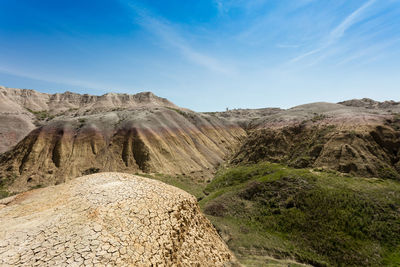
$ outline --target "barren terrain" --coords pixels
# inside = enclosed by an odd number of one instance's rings
[[[182,190],[150,179],[119,173],[102,173],[78,178],[68,183],[43,189],[38,189],[3,200],[0,209],[0,265],[15,266],[89,266],[97,265],[140,266],[192,266],[196,265],[209,266],[231,266],[236,260],[216,232],[211,224],[200,212],[196,199]]]

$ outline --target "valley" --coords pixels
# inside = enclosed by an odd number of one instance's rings
[[[51,95],[31,90],[0,87],[0,150],[0,196],[7,197],[54,188],[61,188],[82,176],[113,172],[119,172],[149,178],[180,188],[196,197],[202,211],[212,223],[220,236],[241,263],[246,266],[260,266],[267,264],[282,266],[310,265],[315,266],[395,266],[400,263],[400,119],[400,103],[392,101],[379,102],[368,99],[352,100],[336,103],[313,103],[290,108],[235,109],[222,112],[196,112],[178,106],[149,92],[133,95],[108,93],[102,96],[82,95],[69,92]]]

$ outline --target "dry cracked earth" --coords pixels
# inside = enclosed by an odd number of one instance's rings
[[[184,191],[157,181],[122,173],[99,173],[78,178],[64,184],[34,190],[1,200],[0,205],[0,266],[170,266],[229,266],[236,265],[236,260],[208,220],[201,214],[196,199]]]

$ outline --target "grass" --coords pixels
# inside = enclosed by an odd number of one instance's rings
[[[83,170],[83,175],[88,175],[100,172],[100,169],[98,168],[92,167],[90,168],[89,168],[84,171]]]
[[[135,174],[161,181],[182,189],[197,197],[201,208],[242,264],[246,266],[301,266],[297,262],[319,266],[400,266],[400,183],[394,180],[343,176],[333,171],[327,173],[321,169],[296,169],[274,163],[262,162],[257,164],[231,166],[219,170],[213,180],[209,183],[197,180],[193,177],[181,175],[175,176],[163,174]],[[0,187],[0,196],[9,194]]]
[[[8,197],[14,194],[12,193],[10,193],[7,189],[8,185],[17,178],[17,176],[14,172],[13,174],[9,174],[8,176],[4,176],[4,177],[0,175],[0,199]]]
[[[36,184],[38,185],[32,186],[31,185],[30,190],[42,188],[45,187],[41,184]]]
[[[193,195],[199,200],[205,197],[203,190],[206,184],[205,182],[201,182],[197,181],[191,177],[190,176],[186,176],[180,175],[174,176],[160,173],[152,174],[135,173],[135,175],[143,176],[144,177],[154,179],[179,188]]]
[[[323,119],[327,118],[327,116],[323,114],[320,114],[314,113],[314,117],[310,120],[313,122],[316,122],[321,120],[325,120]]]
[[[187,112],[183,111],[179,109],[168,107],[167,108],[171,110],[172,110],[185,117],[189,116],[188,115]]]
[[[167,108],[176,112],[187,119],[191,121],[195,120],[195,115],[189,112],[186,112],[179,109],[168,107]]]
[[[5,198],[9,196],[9,192],[6,190],[2,188],[0,188],[0,199]]]
[[[256,255],[262,255],[294,259],[317,266],[395,266],[400,264],[400,183],[388,180],[369,178],[345,177],[336,174],[304,169],[293,169],[278,164],[261,163],[252,165],[234,167],[219,171],[216,177],[204,190],[209,195],[200,201],[200,205],[232,249],[244,263]]]
[[[45,119],[49,120],[53,119],[55,116],[49,114],[49,112],[45,110],[39,111],[34,111],[28,108],[27,109],[27,110],[36,116],[37,120],[47,120]]]

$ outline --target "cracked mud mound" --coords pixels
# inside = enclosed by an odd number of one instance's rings
[[[27,192],[2,200],[0,206],[0,266],[76,266],[93,264],[119,266],[229,266],[236,263],[234,257],[220,238],[211,224],[200,212],[196,199],[184,191],[157,181],[121,173],[100,173],[78,178],[68,183]]]

